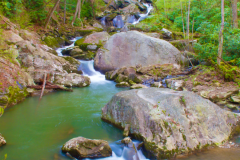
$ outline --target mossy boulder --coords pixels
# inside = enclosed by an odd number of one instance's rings
[[[117,87],[121,88],[122,87],[129,87],[131,86],[127,83],[129,82],[119,82],[121,83],[117,83],[116,86]]]
[[[118,84],[119,83],[126,81],[124,82],[128,81],[128,77],[124,75],[120,74],[119,74],[115,80]]]
[[[62,150],[63,153],[67,153],[67,152],[72,156],[78,159],[93,158],[102,158],[112,156],[112,150],[109,145],[107,141],[101,140],[95,140],[89,139],[82,137],[78,137],[70,140],[63,145]]]
[[[80,61],[79,61],[76,59],[72,57],[68,56],[64,57],[63,58],[71,64],[78,66],[81,64]]]
[[[232,101],[230,102],[239,103],[240,105],[240,94],[236,95],[232,95],[230,99]]]
[[[74,45],[77,46],[84,51],[88,51],[89,50],[88,47],[90,45],[94,45],[91,43],[84,43],[85,38],[84,40],[84,38],[77,40]],[[96,50],[102,46],[101,44],[97,44],[97,49]]]
[[[83,53],[83,51],[79,48],[77,47],[73,49],[70,51],[70,56],[74,56],[73,57]]]
[[[56,48],[60,47],[60,46],[57,40],[55,40],[57,39],[51,36],[46,36],[48,37],[45,37],[44,41],[48,46],[52,48]]]
[[[8,97],[6,96],[0,96],[0,106],[6,106],[8,102]]]

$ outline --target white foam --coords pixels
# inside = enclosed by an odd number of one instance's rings
[[[102,74],[94,69],[94,60],[87,61],[83,60],[80,60],[81,63],[80,68],[83,72],[84,77],[85,76],[87,76],[91,79],[91,83],[104,83],[111,82],[105,79],[105,75]]]

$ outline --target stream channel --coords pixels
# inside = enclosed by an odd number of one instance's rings
[[[115,88],[115,82],[111,81],[105,80],[105,76],[94,70],[93,61],[81,61],[80,69],[83,71],[84,75],[91,77],[91,83],[89,87],[81,88],[73,88],[74,92],[68,92],[62,91],[54,92],[44,96],[39,103],[39,97],[30,97],[21,103],[9,108],[0,119],[0,131],[7,141],[7,145],[0,148],[0,160],[4,160],[4,155],[7,154],[7,160],[65,160],[70,159],[60,152],[63,144],[72,138],[80,136],[92,139],[98,139],[107,140],[113,150],[113,156],[102,160],[130,160],[135,159],[128,148],[118,144],[119,140],[123,139],[122,131],[105,122],[101,121],[101,109],[111,98],[115,93],[129,89],[127,88]],[[240,160],[240,149],[225,149],[215,148],[189,156],[184,160]],[[137,154],[141,160],[146,159],[140,149]],[[67,47],[56,50],[61,57],[61,51]],[[239,137],[235,142],[240,143]],[[140,142],[134,141],[135,145]]]

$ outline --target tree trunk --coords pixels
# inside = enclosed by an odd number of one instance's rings
[[[61,0],[57,0],[57,1],[52,9],[49,13],[47,18],[46,21],[44,28],[47,29],[47,27],[52,16],[54,12],[60,1]]]
[[[71,24],[73,26],[74,23],[79,9],[79,7],[81,0],[78,0],[75,13]]]
[[[193,44],[193,34],[194,30],[193,32],[194,28],[194,19],[193,17],[192,28],[192,46]]]
[[[237,4],[237,0],[232,0],[232,12],[233,24],[233,28],[238,28],[238,15]]]
[[[93,19],[95,19],[95,15],[94,4],[94,0],[90,0],[91,7],[93,12]]]
[[[183,30],[184,40],[185,38],[185,32],[184,21],[183,14],[182,5],[182,1],[181,4],[181,13],[183,26]]]
[[[217,61],[218,65],[220,65],[222,56],[223,42],[223,37],[224,23],[224,0],[221,0],[221,28],[219,34],[219,41],[218,52],[218,56]]]
[[[64,25],[66,22],[66,0],[64,2]]]
[[[81,0],[80,1],[80,3],[78,11],[78,19],[80,19],[81,15],[81,8],[82,4],[81,6]]]
[[[189,0],[188,5],[188,9],[187,22],[187,31],[188,45],[188,51],[189,49],[189,32],[190,32],[189,28],[190,22],[189,24],[190,16],[190,0]]]

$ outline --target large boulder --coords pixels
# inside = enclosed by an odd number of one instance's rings
[[[222,109],[218,106],[210,101],[194,93],[186,91],[176,91],[168,89],[158,88],[150,88],[146,89],[143,89],[118,92],[102,110],[102,119],[122,128],[130,124],[130,133],[137,138],[143,140],[145,149],[153,156],[158,159],[164,158],[163,159],[172,157],[178,154],[186,154],[189,152],[197,150],[209,145],[219,145],[223,142],[229,139],[234,130],[235,126],[239,120],[239,115]]]
[[[142,33],[135,31],[129,31],[127,32],[123,32],[115,34],[110,38],[104,46],[104,48],[99,49],[95,58],[94,65],[96,69],[102,72],[105,72],[113,70],[126,66],[126,67],[133,66],[140,64],[143,66],[158,64],[164,64],[168,63],[177,64],[181,64],[185,59],[181,54],[179,50],[172,45],[166,41],[148,36]]]
[[[4,137],[2,137],[1,133],[0,135],[0,147],[6,144],[6,139],[5,141]]]
[[[112,155],[112,151],[107,141],[101,140],[97,140],[87,139],[83,137],[76,137],[78,138],[74,138],[65,143],[62,148],[62,152],[67,153],[67,152],[71,154],[71,156],[72,156],[78,159],[89,158],[97,158],[108,157]]]

